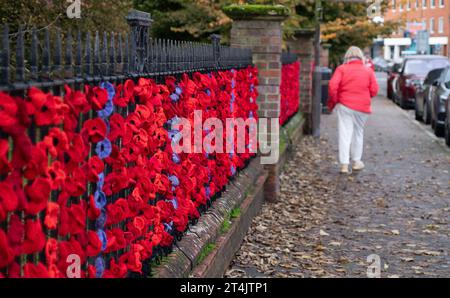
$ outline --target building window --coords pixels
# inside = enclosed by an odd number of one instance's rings
[[[399,4],[399,11],[403,11],[403,5],[401,1]]]
[[[415,3],[415,8],[418,9],[419,5],[419,0],[416,0]]]
[[[407,10],[410,10],[411,8],[411,0],[408,0],[407,3]]]
[[[440,17],[438,21],[438,31],[439,33],[443,33],[444,31],[444,18],[442,17]]]
[[[430,8],[435,8],[435,4],[436,0],[430,0]]]
[[[422,0],[422,8],[425,9],[426,9],[427,5],[427,0]]]
[[[445,6],[445,1],[443,0],[439,0],[439,4],[441,8]]]
[[[392,0],[392,10],[395,11],[396,9],[396,0]]]
[[[430,27],[429,29],[430,33],[434,33],[434,18],[430,18],[430,22],[429,27]]]
[[[423,25],[423,30],[427,30],[427,21],[425,20],[422,21]]]

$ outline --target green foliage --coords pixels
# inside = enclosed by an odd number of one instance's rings
[[[216,245],[217,244],[211,243],[210,243],[203,247],[200,253],[198,258],[197,263],[198,264],[202,263],[207,256],[215,249]]]
[[[222,234],[223,234],[229,231],[230,227],[231,229],[232,220],[239,217],[241,213],[241,209],[238,207],[236,207],[231,210],[229,214],[227,214],[224,220],[221,225],[219,233]]]
[[[23,25],[25,30],[29,30],[34,26],[39,29],[44,27],[55,28],[87,31],[88,30],[108,31],[123,32],[129,29],[125,18],[132,6],[132,0],[81,0],[81,19],[69,19],[66,14],[66,10],[70,3],[65,0],[15,0],[13,1],[1,1],[0,6],[0,18],[2,23],[8,23],[11,27],[10,31],[13,32],[17,30],[19,23]]]
[[[254,4],[240,5],[235,4],[226,6],[222,9],[228,16],[232,17],[243,18],[257,16],[263,16],[267,15],[274,16],[287,16],[290,14],[290,10],[286,7],[281,5],[268,5]]]
[[[224,233],[228,232],[231,227],[231,222],[228,216],[222,223],[222,225],[221,225],[219,233],[222,234],[226,234]]]
[[[233,219],[238,218],[241,214],[241,209],[238,207],[234,208],[233,208],[230,213],[230,218]]]
[[[188,40],[204,41],[208,40],[211,34],[221,34],[223,37],[223,41],[227,42],[229,34],[231,21],[222,11],[220,7],[237,2],[230,0],[134,0],[135,8],[141,10],[151,13],[154,21],[152,27],[152,33],[154,37]]]
[[[322,32],[321,38],[321,42],[330,44],[330,62],[334,64],[339,64],[345,51],[352,45],[358,46],[364,48],[372,44],[373,39],[379,36],[387,36],[397,29],[401,22],[399,21],[390,21],[383,24],[377,24],[368,19],[367,14],[367,4],[363,3],[350,3],[340,2],[322,1],[323,11],[323,16],[321,28]],[[297,28],[310,28],[315,26],[315,0],[292,0],[294,3],[296,16],[294,16],[290,26],[285,27],[285,35],[289,36]],[[386,0],[382,7],[382,12],[386,9],[388,4]]]

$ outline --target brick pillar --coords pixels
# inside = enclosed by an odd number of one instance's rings
[[[259,117],[264,118],[268,118],[269,123],[268,132],[268,140],[270,140],[270,135],[274,133],[279,133],[270,130],[270,122],[271,118],[279,118],[280,110],[280,94],[281,70],[282,36],[282,21],[286,19],[287,14],[269,15],[271,14],[259,15],[254,15],[237,16],[229,15],[233,20],[231,32],[231,46],[239,48],[248,48],[252,50],[253,54],[253,62],[259,71],[259,86],[258,88],[259,96],[257,100],[259,108],[258,113]],[[264,165],[270,174],[264,186],[264,193],[265,199],[271,202],[276,201],[279,194],[279,167],[277,163],[274,165]],[[279,147],[279,140],[277,140],[278,145]]]
[[[303,29],[295,31],[294,37],[287,41],[290,51],[298,55],[301,64],[300,75],[300,106],[299,108],[305,118],[304,131],[305,134],[312,134],[312,102],[313,98],[312,94],[313,90],[313,75],[314,53],[314,35],[315,31],[312,29]]]
[[[323,44],[321,45],[320,60],[320,65],[323,67],[329,67],[329,52],[330,44]]]

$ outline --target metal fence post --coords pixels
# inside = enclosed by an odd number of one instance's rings
[[[132,61],[130,61],[130,72],[141,73],[149,69],[148,63],[150,62],[148,55],[149,29],[151,25],[152,21],[150,13],[148,13],[136,10],[130,10],[130,11],[126,18],[131,30],[131,53]]]
[[[212,43],[213,53],[213,57],[215,65],[215,67],[219,67],[220,65],[220,44],[221,36],[217,34],[211,34],[210,37]]]

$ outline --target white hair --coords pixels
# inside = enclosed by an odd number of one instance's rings
[[[359,47],[353,46],[351,46],[347,51],[344,57],[344,63],[346,63],[351,60],[358,59],[364,61],[364,55],[362,51]]]

